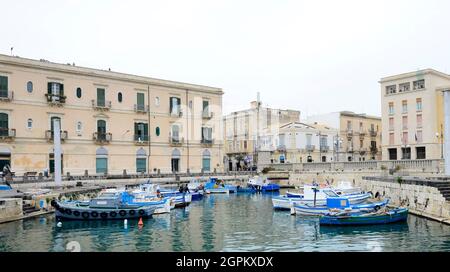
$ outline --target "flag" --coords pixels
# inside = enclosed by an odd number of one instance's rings
[[[418,141],[417,134],[416,132],[415,134],[415,141],[417,142]]]

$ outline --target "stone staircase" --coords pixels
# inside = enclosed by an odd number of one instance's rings
[[[433,182],[433,184],[432,186],[437,188],[442,195],[443,195],[446,200],[446,201],[450,201],[450,182],[443,182],[439,181],[437,182]]]
[[[39,211],[40,210],[30,204],[24,203],[23,204],[23,208],[22,206],[23,214],[24,215],[31,214],[31,213]]]

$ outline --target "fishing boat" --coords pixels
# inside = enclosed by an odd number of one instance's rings
[[[190,181],[187,186],[188,186],[189,191],[191,194],[192,201],[200,200],[203,198],[204,194],[204,187],[202,183],[201,183],[199,179],[194,179]]]
[[[150,206],[154,205],[159,206],[155,209],[154,214],[159,214],[170,213],[171,209],[175,208],[175,198],[171,197],[158,197],[150,195],[139,193],[134,193],[122,192],[122,201],[130,205],[137,205]]]
[[[56,209],[55,214],[57,219],[80,220],[105,220],[146,218],[151,217],[156,209],[164,207],[160,205],[130,204],[122,201],[122,196],[120,192],[105,192],[100,194],[97,198],[94,198],[89,201],[73,201],[63,202],[52,200],[51,205]]]
[[[237,193],[255,193],[258,191],[253,187],[245,187],[237,186]]]
[[[217,179],[218,178],[210,178],[210,179],[205,185],[205,192],[208,194],[220,193],[221,194],[226,193],[224,194],[229,194],[230,192],[229,188],[226,188],[222,181]]]
[[[408,209],[404,208],[396,207],[398,208],[389,209],[385,208],[373,213],[342,213],[325,215],[319,218],[320,225],[340,225],[344,226],[355,225],[367,225],[386,224],[406,221],[408,216]]]
[[[377,202],[351,205],[348,198],[342,197],[331,197],[327,199],[327,203],[325,206],[319,205],[304,204],[298,203],[293,202],[293,206],[295,214],[317,216],[326,215],[332,212],[335,213],[340,212],[353,213],[372,212],[377,211],[388,204],[389,200],[387,198],[386,200]]]
[[[280,186],[278,184],[270,183],[267,178],[265,178],[258,176],[254,176],[254,177],[249,179],[248,183],[248,187],[252,187],[253,188],[257,191],[268,192],[278,191],[280,190]]]
[[[191,193],[187,192],[183,192],[167,189],[162,189],[159,185],[150,183],[146,183],[148,184],[142,184],[140,185],[138,190],[133,191],[133,194],[138,194],[140,193],[148,196],[149,197],[154,197],[158,195],[158,193],[163,197],[173,198],[174,200],[174,207],[176,208],[188,206],[192,201],[192,197]]]
[[[295,193],[295,194],[287,192],[286,195],[285,201],[292,199],[297,199],[303,203],[311,203],[315,205],[326,205],[326,199],[329,197],[337,197],[341,196],[345,197],[349,199],[351,205],[359,204],[364,202],[372,196],[371,193],[345,194],[339,194],[332,188],[327,187],[323,188],[320,188],[316,185],[303,185],[303,193]]]
[[[302,203],[300,198],[293,198],[289,197],[286,195],[281,195],[279,196],[273,196],[272,199],[273,208],[279,210],[290,210],[292,206],[293,205]]]

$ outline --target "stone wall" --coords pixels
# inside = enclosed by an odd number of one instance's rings
[[[15,220],[19,218],[23,215],[22,206],[22,199],[18,198],[2,198],[4,199],[0,199],[0,222],[10,221],[11,220]]]

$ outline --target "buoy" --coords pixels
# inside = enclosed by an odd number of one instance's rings
[[[142,219],[142,217],[139,219],[138,226],[143,226],[144,225]]]
[[[57,225],[57,227],[62,227],[62,222],[58,222]]]
[[[290,211],[291,215],[296,215],[296,213],[293,203],[291,203],[291,206]]]

